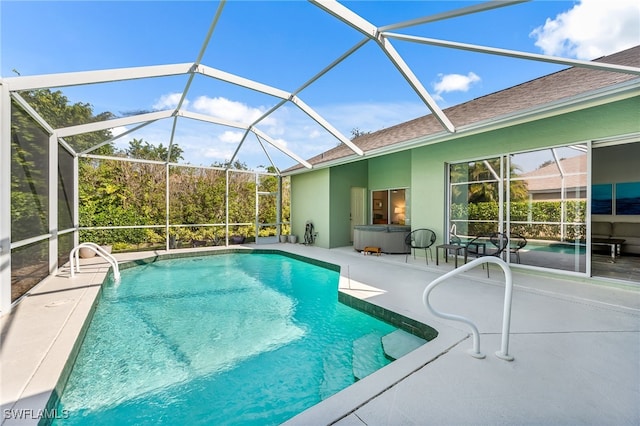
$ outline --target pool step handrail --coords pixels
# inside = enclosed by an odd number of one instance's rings
[[[503,269],[505,278],[505,290],[503,318],[501,349],[494,354],[499,358],[508,361],[513,361],[514,357],[508,354],[509,339],[513,283],[511,270],[508,264],[502,259],[495,257],[481,257],[470,262],[437,278],[426,287],[423,293],[423,302],[427,309],[434,315],[442,318],[465,323],[470,326],[473,336],[473,348],[469,350],[470,355],[481,360],[486,357],[480,350],[480,338],[477,326],[469,319],[462,316],[440,312],[434,309],[431,305],[429,299],[431,291],[438,285],[450,278],[472,269],[481,264],[488,263],[494,263],[498,265]]]
[[[120,274],[117,260],[108,252],[102,247],[97,244],[89,242],[84,242],[73,248],[70,253],[70,264],[71,278],[73,278],[76,271],[80,272],[79,252],[81,248],[88,248],[94,251],[98,255],[107,261],[112,266],[115,281],[118,282],[120,279]]]

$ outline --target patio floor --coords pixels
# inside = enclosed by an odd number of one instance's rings
[[[290,420],[291,425],[328,424],[347,425],[538,424],[640,425],[640,290],[640,286],[628,285],[618,281],[596,280],[514,270],[514,288],[509,353],[516,358],[511,362],[500,360],[493,354],[500,348],[504,291],[502,270],[492,264],[490,280],[482,268],[468,271],[444,283],[432,292],[432,304],[439,310],[463,315],[476,321],[481,337],[481,349],[486,359],[474,359],[466,352],[473,346],[468,326],[431,316],[422,304],[422,292],[427,284],[453,267],[453,262],[426,265],[423,258],[405,260],[405,255],[363,256],[349,247],[329,250],[297,244],[274,244],[249,248],[280,249],[341,265],[341,290],[432,326],[440,333],[434,340]],[[75,279],[68,279],[68,268],[43,282],[8,315],[2,316],[1,379],[2,424],[37,424],[37,411],[42,409],[54,387],[93,301],[108,265],[92,258]],[[119,261],[163,253],[162,252],[117,255]],[[27,413],[27,419],[18,420],[10,413]]]

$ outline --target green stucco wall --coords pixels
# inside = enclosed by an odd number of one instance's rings
[[[321,169],[298,175],[291,176],[291,233],[297,235],[299,242],[303,242],[306,222],[310,220],[314,225],[315,229],[318,234],[316,245],[327,248],[329,247],[330,211],[330,169]]]
[[[351,244],[350,237],[351,187],[368,187],[367,180],[368,162],[364,160],[347,165],[335,167],[331,169],[330,187],[331,189],[330,202],[330,237],[329,246],[330,248],[347,246]]]
[[[446,234],[445,213],[446,163],[472,160],[507,153],[524,151],[574,143],[582,143],[604,138],[640,132],[640,96],[599,106],[493,131],[452,140],[331,168],[330,172],[325,169],[292,176],[292,219],[294,232],[303,235],[305,221],[311,219],[319,232],[318,246],[329,248],[349,245],[349,235],[350,187],[355,186],[364,186],[371,190],[409,187],[410,191],[411,228],[427,227],[435,230],[440,244]]]
[[[518,152],[573,143],[582,143],[608,137],[640,132],[640,97],[634,98],[601,106],[481,134],[461,138],[412,150],[411,208],[412,228],[427,227],[435,231],[438,238],[437,243],[441,243],[447,231],[445,221],[446,209],[445,188],[447,163],[465,161],[513,152]]]
[[[306,222],[310,220],[314,225],[315,230],[318,234],[314,245],[325,248],[340,247],[350,245],[350,200],[352,187],[367,187],[367,161],[363,160],[354,163],[292,176],[291,184],[292,188],[291,205],[292,233],[298,235],[300,242],[303,238]]]
[[[369,190],[379,190],[397,188],[406,188],[411,186],[411,151],[406,151],[368,159],[369,166],[368,170]]]

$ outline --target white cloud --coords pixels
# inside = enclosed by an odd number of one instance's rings
[[[275,139],[272,139],[275,143],[280,144],[278,145],[284,148],[288,148],[288,144],[286,140],[279,138]]]
[[[319,137],[323,134],[317,129],[311,129],[308,135],[310,139],[314,139]]]
[[[171,94],[162,95],[158,101],[153,105],[153,109],[158,110],[164,110],[174,108],[177,106],[182,96],[182,93],[169,93]],[[183,107],[186,107],[188,104],[188,100],[183,101]]]
[[[218,140],[226,144],[236,144],[240,142],[242,138],[243,134],[243,132],[235,131],[228,131],[224,131],[224,132],[218,136]]]
[[[458,91],[467,92],[471,86],[473,84],[481,81],[480,77],[473,72],[469,72],[467,75],[455,74],[439,74],[439,80],[433,86],[437,97],[439,98],[441,94],[445,93]]]
[[[584,60],[590,60],[640,44],[640,2],[636,0],[581,0],[569,10],[558,15],[553,19],[548,18],[544,25],[538,27],[531,32],[530,36],[536,39],[535,45],[548,55],[573,57]]]
[[[231,157],[235,151],[235,149],[216,146],[217,147],[211,147],[201,150],[201,155],[206,158],[222,163],[228,161]]]
[[[244,124],[251,124],[263,115],[267,109],[251,107],[241,102],[234,101],[221,97],[212,98],[205,96],[200,96],[193,102],[192,106],[195,111],[215,117],[237,122]],[[267,117],[258,124],[262,126],[272,126],[276,125],[275,120],[271,117]]]
[[[116,137],[126,132],[127,130],[127,128],[123,126],[120,126],[110,129],[113,137]]]
[[[351,129],[358,128],[363,131],[376,131],[429,113],[427,107],[419,102],[376,103],[367,102],[333,105],[313,106],[315,110],[346,137],[351,139]],[[339,144],[338,140],[296,107],[289,104],[281,107],[267,120],[260,122],[257,127],[279,144],[305,159],[309,158],[334,147]],[[184,161],[196,165],[209,165],[215,162],[224,162],[229,160],[235,151],[245,131],[188,119],[179,119],[174,140],[184,151]],[[222,98],[210,98],[202,97],[190,104],[191,109],[201,113],[244,123],[262,115],[263,108],[250,107],[246,104]],[[166,145],[171,134],[172,120],[161,120],[149,126],[145,127],[128,136],[127,141],[133,137],[141,138],[154,144],[162,143]],[[254,135],[249,135],[238,153],[238,160],[246,163],[251,167],[268,164],[268,159]],[[265,147],[278,166],[286,168],[295,162],[263,141]],[[171,95],[167,95],[165,106],[170,104]]]

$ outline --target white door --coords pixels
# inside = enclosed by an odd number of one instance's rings
[[[366,188],[362,187],[351,187],[351,198],[350,221],[350,240],[353,241],[354,230],[354,226],[359,225],[364,225],[366,222],[366,211],[367,207],[366,198]]]

